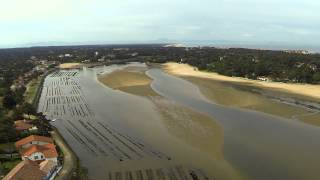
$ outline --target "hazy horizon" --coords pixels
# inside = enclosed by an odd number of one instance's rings
[[[269,42],[263,43],[242,42],[238,42],[226,41],[221,40],[219,41],[134,41],[104,42],[56,42],[52,41],[48,42],[38,42],[22,44],[17,45],[13,46],[5,46],[7,45],[1,46],[0,44],[0,49],[23,48],[39,47],[60,46],[74,46],[107,45],[133,45],[138,44],[136,45],[143,44],[179,44],[185,47],[190,47],[207,46],[219,48],[246,48],[250,49],[273,50],[306,50],[312,53],[320,53],[320,46],[314,45],[290,44]]]

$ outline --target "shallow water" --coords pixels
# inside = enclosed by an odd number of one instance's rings
[[[100,68],[86,69],[79,71],[61,71],[50,75],[46,78],[39,106],[39,111],[43,112],[51,119],[57,118],[58,120],[52,124],[58,128],[58,129],[66,140],[74,150],[81,160],[81,164],[89,170],[89,177],[92,179],[104,179],[110,176],[114,179],[127,177],[148,178],[166,176],[166,177],[182,179],[186,176],[190,178],[189,172],[195,173],[200,177],[210,177],[210,172],[206,173],[201,166],[196,164],[210,164],[205,167],[211,167],[211,163],[205,155],[197,157],[192,157],[191,154],[199,154],[198,150],[191,147],[170,135],[162,121],[162,117],[156,109],[156,107],[150,100],[111,89],[106,87],[97,81],[97,74],[104,72],[112,72],[125,66],[101,67]],[[185,159],[182,157],[186,155],[191,158]],[[184,154],[180,155],[183,150]]]
[[[316,140],[320,137],[320,128],[295,121],[252,111],[216,105],[204,99],[198,88],[186,81],[166,74],[158,69],[151,69],[147,74],[153,79],[152,88],[158,93],[167,98],[172,99],[200,112],[206,113],[218,121],[222,126],[224,130],[224,137],[225,141],[224,148],[225,157],[234,165],[254,179],[320,179],[320,174],[317,169],[320,164],[320,157],[318,153],[320,149],[320,141]]]
[[[209,177],[229,172],[220,171],[215,161],[217,157],[213,157],[198,147],[193,147],[177,135],[173,135],[172,131],[182,134],[188,132],[189,128],[183,128],[185,124],[180,124],[173,121],[164,121],[158,110],[158,106],[150,99],[132,95],[106,87],[97,81],[97,75],[126,67],[127,66],[112,66],[81,70],[63,71],[59,74],[52,74],[46,78],[39,106],[39,111],[45,112],[49,118],[60,118],[54,124],[59,130],[80,158],[82,165],[88,168],[90,179],[106,179],[110,175],[116,179],[122,177],[140,177],[139,173],[145,178],[158,177],[162,174],[171,179],[175,177],[182,179],[191,170]],[[239,170],[253,179],[320,179],[320,174],[316,172],[320,163],[320,158],[317,154],[320,149],[320,129],[315,127],[294,121],[260,113],[216,105],[205,98],[201,93],[198,88],[189,82],[167,74],[159,69],[151,69],[146,73],[153,79],[152,88],[158,93],[164,97],[166,101],[180,104],[211,117],[212,123],[216,120],[222,128],[224,141],[222,149],[224,156],[234,168]],[[219,165],[230,168],[225,161],[221,160]],[[201,127],[208,126],[208,119]],[[168,124],[175,129],[168,129]],[[224,180],[223,176],[216,176]]]

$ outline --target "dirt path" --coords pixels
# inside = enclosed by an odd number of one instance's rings
[[[68,180],[72,178],[73,173],[77,171],[77,158],[73,151],[72,150],[57,130],[54,130],[51,134],[57,146],[59,146],[64,156],[64,162],[63,167],[56,177],[55,180]]]

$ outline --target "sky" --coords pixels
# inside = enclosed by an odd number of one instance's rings
[[[40,43],[69,43],[82,44],[134,42],[152,42],[171,41],[175,42],[194,41],[216,42],[220,41],[256,43],[276,43],[308,45],[320,45],[320,0],[315,0],[0,0],[0,47],[9,47]]]

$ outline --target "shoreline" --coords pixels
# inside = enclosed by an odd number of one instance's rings
[[[196,68],[186,64],[180,64],[171,62],[163,64],[164,70],[169,73],[174,75],[188,77],[186,76],[202,78],[219,81],[224,82],[237,83],[249,86],[255,87],[262,88],[275,91],[280,91],[284,93],[289,93],[316,99],[318,101],[320,101],[320,85],[302,84],[297,84],[277,82],[269,82],[247,79],[239,77],[232,77],[216,74],[218,73],[200,71],[196,70]]]
[[[267,82],[257,82],[253,80],[248,80],[240,78],[228,77],[213,73],[197,71],[191,66],[185,64],[169,63],[163,64],[163,69],[169,74],[182,78],[198,86],[201,92],[211,101],[221,105],[247,109],[283,117],[288,119],[297,120],[311,125],[320,126],[320,107],[318,103],[320,99],[305,95],[311,92],[301,91],[300,94],[291,92],[286,89],[273,88],[260,85]],[[310,87],[314,85],[306,85]],[[272,84],[271,82],[266,84]],[[318,92],[317,96],[320,95]]]
[[[62,167],[54,178],[54,180],[68,180],[73,178],[73,174],[75,171],[79,177],[79,175],[81,170],[80,168],[80,164],[79,159],[73,150],[64,138],[56,127],[52,126],[53,130],[50,134],[57,146],[59,147],[63,154],[63,162]],[[42,92],[43,86],[43,84],[47,76],[57,70],[52,70],[47,72],[41,77],[41,79],[39,85],[37,88],[35,96],[32,103],[35,108],[38,109],[39,101]]]
[[[78,158],[72,149],[69,145],[65,140],[58,130],[55,126],[53,132],[51,132],[51,135],[54,140],[56,144],[61,150],[63,154],[63,161],[62,168],[54,179],[57,180],[65,180],[72,179],[73,175],[73,173],[78,171],[78,169],[77,165],[79,160],[78,159]]]

